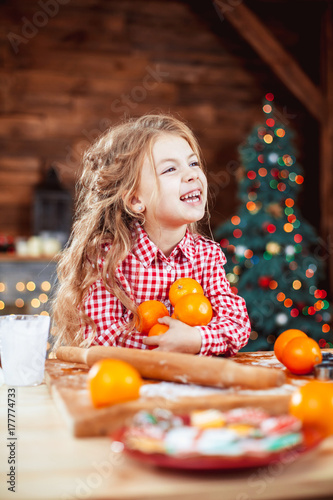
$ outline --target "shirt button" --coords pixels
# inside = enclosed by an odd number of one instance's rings
[[[167,271],[171,271],[172,270],[172,266],[169,265],[166,267]]]

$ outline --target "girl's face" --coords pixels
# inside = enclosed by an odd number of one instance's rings
[[[205,174],[200,167],[198,158],[187,141],[180,137],[169,134],[164,134],[159,137],[154,144],[152,151],[154,165],[152,165],[148,157],[144,160],[139,188],[134,199],[139,202],[134,209],[141,206],[145,217],[145,227],[153,228],[158,226],[162,229],[174,230],[191,223],[196,222],[203,218],[207,199],[207,182]]]

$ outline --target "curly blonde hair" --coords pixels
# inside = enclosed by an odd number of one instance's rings
[[[147,155],[153,166],[152,148],[157,138],[165,134],[171,134],[185,139],[198,157],[201,166],[203,165],[201,152],[196,138],[187,125],[172,116],[167,115],[149,114],[120,124],[105,131],[84,154],[82,174],[77,185],[76,212],[71,235],[68,244],[61,254],[58,266],[58,276],[59,284],[53,306],[53,316],[57,334],[56,347],[63,344],[86,346],[91,345],[96,327],[92,319],[85,314],[82,305],[83,301],[91,286],[97,279],[101,279],[106,289],[120,300],[124,307],[133,313],[128,329],[129,334],[134,328],[137,315],[137,306],[125,292],[115,277],[115,270],[128,254],[133,246],[133,234],[136,222],[144,223],[143,215],[131,211],[129,202],[139,187],[142,165]],[[92,326],[92,332],[88,339],[83,340],[82,330],[86,325]],[[198,232],[197,224],[191,224],[189,228],[191,232]],[[104,243],[112,243],[112,251],[106,252]],[[104,259],[103,270],[99,265],[100,259]]]

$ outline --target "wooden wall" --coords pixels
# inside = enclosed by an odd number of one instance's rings
[[[0,233],[28,236],[31,232],[31,211],[34,189],[51,165],[56,166],[63,183],[72,190],[81,151],[107,126],[129,116],[158,110],[170,112],[187,121],[199,138],[207,163],[215,201],[212,211],[212,227],[216,226],[232,214],[237,205],[234,169],[238,162],[237,148],[257,121],[262,121],[261,101],[266,91],[273,91],[283,116],[297,132],[301,160],[308,174],[309,183],[305,187],[305,195],[312,195],[312,207],[304,203],[305,215],[319,227],[318,184],[316,166],[318,141],[316,123],[225,20],[221,22],[211,2],[147,0],[1,0],[0,5],[1,28],[0,73]],[[288,49],[297,56],[314,79],[318,78],[318,63],[319,17],[315,9],[310,10],[309,2],[296,2],[297,8],[285,3],[249,1],[249,5],[263,18]],[[302,9],[302,22],[298,16]]]

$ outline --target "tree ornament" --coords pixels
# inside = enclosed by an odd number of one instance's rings
[[[266,251],[273,255],[275,255],[279,254],[281,250],[281,246],[276,242],[268,242],[266,246]]]
[[[270,203],[267,207],[265,211],[277,219],[282,218],[282,217],[284,213],[283,207],[278,203]]]
[[[285,249],[285,252],[287,256],[292,256],[296,253],[295,246],[293,245],[287,245]]]
[[[265,289],[269,288],[270,280],[271,282],[271,277],[269,276],[262,276],[258,278],[258,283],[261,288]]]
[[[246,171],[244,167],[245,166],[240,166],[235,172],[235,177],[237,181],[237,182],[241,182],[246,176]]]
[[[235,248],[235,252],[236,256],[240,258],[244,257],[244,252],[245,252],[247,248],[245,246],[241,245],[237,245]]]
[[[280,313],[276,315],[275,320],[275,321],[277,325],[281,326],[285,325],[288,321],[288,318],[286,314],[284,313]]]

